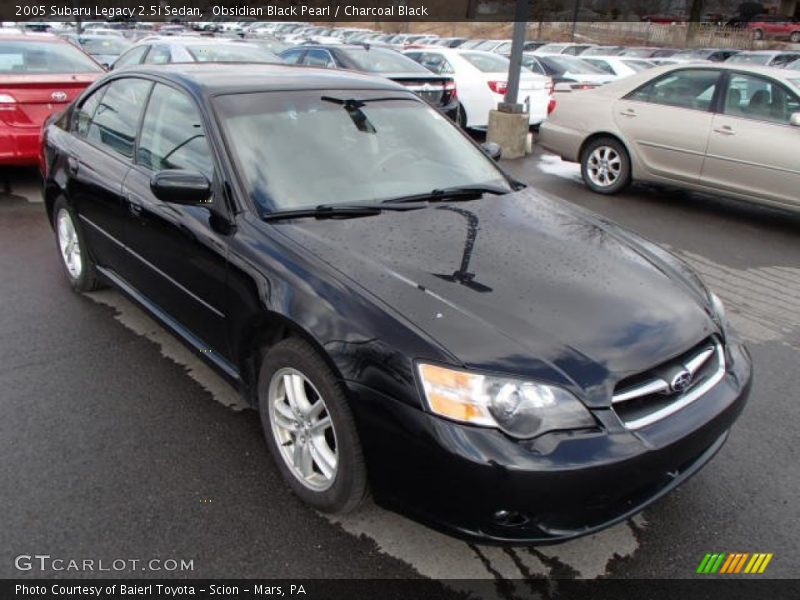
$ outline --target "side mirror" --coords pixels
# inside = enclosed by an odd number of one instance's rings
[[[800,112],[796,112],[791,115],[790,120],[790,125],[797,127],[800,127]]]
[[[187,170],[164,170],[156,173],[151,177],[150,186],[152,192],[159,199],[165,202],[184,205],[202,205],[211,203],[211,186],[207,178],[199,172]]]
[[[494,161],[500,160],[502,156],[502,149],[500,145],[496,143],[491,142],[487,142],[480,145],[484,153]]]

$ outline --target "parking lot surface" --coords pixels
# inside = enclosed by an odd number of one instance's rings
[[[733,323],[746,339],[754,359],[755,381],[751,399],[724,449],[699,475],[636,518],[597,535],[557,546],[509,549],[470,545],[437,533],[374,506],[340,519],[317,514],[291,495],[266,451],[257,414],[244,409],[233,391],[160,326],[113,290],[84,295],[71,292],[63,275],[33,171],[5,171],[0,180],[0,414],[0,507],[0,577],[19,577],[13,558],[21,554],[48,554],[65,558],[193,560],[193,572],[113,573],[138,576],[297,578],[450,578],[455,592],[471,588],[468,579],[639,577],[668,578],[692,577],[705,552],[774,552],[768,573],[774,577],[795,577],[798,564],[800,472],[796,425],[800,420],[800,406],[796,394],[800,356],[800,217],[730,200],[657,187],[634,186],[616,198],[591,194],[581,184],[577,167],[538,151],[528,158],[503,163],[510,172],[542,192],[602,214],[671,249],[694,266],[726,303]],[[499,588],[509,598],[525,584],[518,582]],[[36,573],[30,576],[64,576],[68,573]]]

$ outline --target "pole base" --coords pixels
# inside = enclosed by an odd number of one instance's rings
[[[497,110],[492,110],[489,115],[489,120],[486,141],[495,143],[501,146],[503,159],[509,159],[520,158],[526,155],[527,140],[529,132],[529,117],[527,113],[510,113]]]

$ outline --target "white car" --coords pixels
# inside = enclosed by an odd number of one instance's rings
[[[461,106],[461,126],[469,128],[487,128],[490,111],[497,108],[499,102],[503,102],[507,87],[507,81],[510,62],[507,58],[490,52],[432,47],[425,49],[414,49],[403,53],[435,73],[454,77]],[[544,121],[554,106],[553,93],[553,82],[551,78],[533,73],[524,67],[521,75],[519,95],[517,101],[528,106],[531,125],[538,125]]]
[[[581,56],[581,59],[611,75],[616,79],[621,79],[649,69],[655,67],[656,63],[648,60],[637,58],[631,58],[619,56],[589,56],[585,57]]]

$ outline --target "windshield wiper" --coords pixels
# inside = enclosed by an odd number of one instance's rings
[[[402,203],[409,203],[425,201],[432,202],[450,200],[462,200],[479,198],[485,194],[502,195],[509,193],[509,190],[503,187],[490,185],[474,185],[470,186],[456,186],[431,190],[430,192],[387,199],[381,202],[385,204]]]
[[[276,221],[300,218],[314,218],[318,219],[339,218],[351,218],[376,215],[385,210],[407,211],[412,209],[409,207],[398,207],[382,205],[334,205],[327,204],[314,207],[289,210],[283,210],[265,214],[262,218],[266,221]]]

